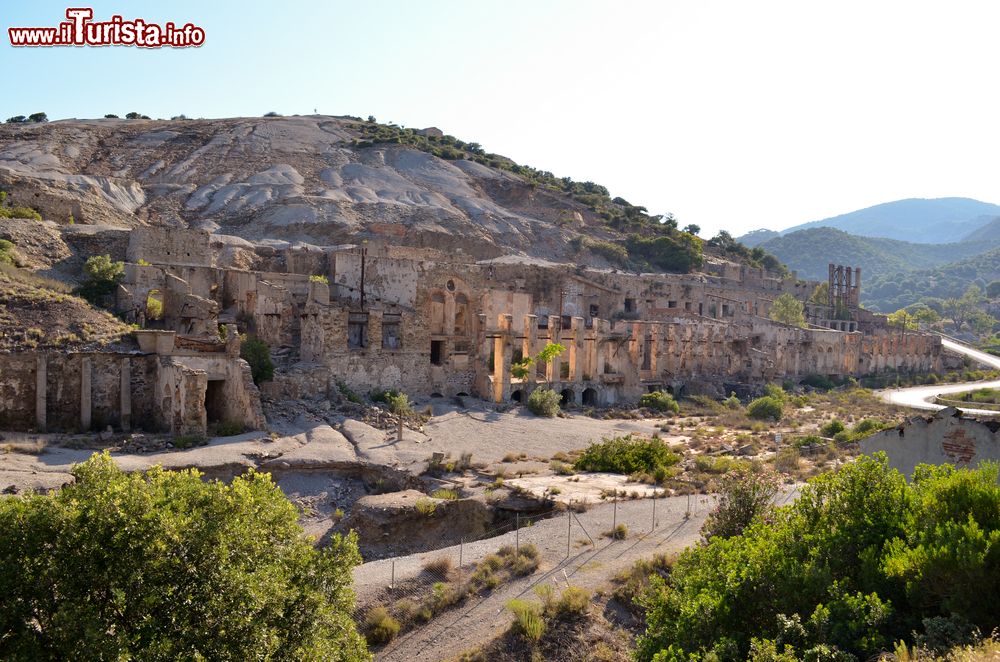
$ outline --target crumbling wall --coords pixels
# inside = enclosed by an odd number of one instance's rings
[[[211,267],[214,263],[214,255],[209,242],[209,232],[202,230],[194,230],[170,227],[142,226],[134,229],[129,236],[126,258],[127,262],[138,263],[140,259],[154,264],[199,267]]]
[[[870,455],[879,452],[886,452],[890,465],[910,477],[918,464],[952,464],[958,467],[975,467],[985,461],[1000,461],[1000,421],[979,420],[962,416],[960,411],[954,408],[947,408],[936,413],[931,417],[914,417],[898,427],[882,431],[860,442],[862,452]]]

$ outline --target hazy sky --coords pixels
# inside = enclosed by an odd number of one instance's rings
[[[681,222],[701,224],[704,237],[723,227],[736,234],[760,227],[779,228],[901,198],[963,196],[1000,203],[998,103],[1000,4],[996,2],[691,0],[687,1],[465,1],[191,2],[92,2],[97,21],[115,14],[157,22],[194,23],[207,31],[202,48],[147,50],[129,47],[13,49],[7,40],[6,27],[57,25],[68,4],[36,0],[5,3],[2,24],[0,118],[45,110],[50,118],[95,117],[134,110],[156,117],[215,117],[259,115],[265,112],[367,115],[413,127],[434,126],[524,163],[578,180],[592,180],[654,213],[673,212]]]

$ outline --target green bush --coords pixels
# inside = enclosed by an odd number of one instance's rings
[[[542,616],[540,606],[534,603],[518,599],[513,599],[507,603],[507,608],[515,615],[515,621],[512,629],[530,641],[538,641],[545,632],[545,622]]]
[[[561,618],[565,619],[582,617],[588,612],[591,601],[591,595],[587,590],[579,587],[572,586],[568,586],[562,593],[559,598],[553,605],[553,615],[557,618]]]
[[[114,294],[118,284],[124,277],[124,263],[119,261],[113,261],[109,255],[95,255],[88,258],[83,269],[86,277],[83,283],[77,290],[77,294],[95,305],[105,304],[107,299]]]
[[[36,210],[26,207],[13,207],[9,208],[5,207],[0,207],[0,218],[15,219],[24,219],[40,221],[42,220],[41,214]]]
[[[856,439],[866,436],[885,428],[887,424],[874,419],[863,419],[854,425],[852,429],[852,436]]]
[[[273,378],[274,366],[271,358],[269,346],[262,340],[255,336],[241,335],[240,356],[250,365],[253,382],[258,385]]]
[[[536,388],[528,397],[527,405],[529,410],[536,415],[548,417],[556,416],[560,410],[561,395],[557,392],[551,389],[545,388]]]
[[[820,428],[820,434],[825,437],[832,437],[845,430],[844,424],[840,421],[836,419],[833,419]]]
[[[668,579],[654,577],[643,601],[648,629],[638,642],[637,660],[748,659],[754,640],[783,642],[790,659],[872,659],[898,642],[914,644],[922,637],[941,640],[964,636],[973,626],[985,634],[1000,626],[1000,488],[996,463],[975,470],[919,465],[910,483],[881,456],[865,457],[809,481],[796,501],[752,522],[738,536],[710,538],[705,545],[690,547],[678,558]]]
[[[764,386],[764,395],[774,398],[780,401],[785,401],[786,393],[781,384],[769,383]]]
[[[763,396],[752,401],[747,407],[747,416],[759,420],[771,419],[778,422],[783,417],[783,404],[780,400],[771,396]]]
[[[662,391],[653,391],[655,392],[643,394],[640,399],[640,406],[662,412],[666,412],[679,413],[680,409],[679,405],[669,393]]]
[[[14,244],[7,240],[0,239],[0,263],[13,265],[15,264],[14,253]]]
[[[727,408],[731,410],[737,410],[741,408],[742,404],[740,400],[736,395],[735,392],[731,392],[730,396],[723,401],[723,405]]]
[[[362,629],[365,633],[366,638],[369,644],[376,645],[381,645],[387,643],[395,638],[398,634],[400,630],[400,624],[396,619],[391,616],[386,608],[382,606],[376,606],[368,612],[363,622]]]
[[[0,624],[0,658],[10,660],[92,659],[115,660],[203,659],[208,660],[325,659],[335,650],[340,660],[369,660],[365,645],[353,622],[352,567],[360,562],[355,535],[334,535],[321,549],[298,526],[298,512],[266,473],[251,472],[229,482],[208,481],[196,470],[170,471],[157,467],[144,472],[124,473],[105,452],[73,467],[74,481],[50,494],[0,499]]]
[[[680,456],[672,451],[662,440],[656,437],[649,439],[634,437],[630,435],[604,439],[599,443],[592,443],[576,461],[573,466],[578,470],[610,472],[628,475],[639,473],[652,473],[658,469],[673,466],[681,460]]]

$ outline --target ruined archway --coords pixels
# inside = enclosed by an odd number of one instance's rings
[[[582,404],[586,406],[597,406],[598,402],[598,392],[593,388],[587,387],[582,393]]]
[[[576,397],[574,391],[571,389],[565,389],[561,391],[561,398],[560,405],[563,406],[574,404],[576,403]]]
[[[518,389],[512,392],[510,396],[511,401],[520,403],[523,402],[523,394],[522,390]]]

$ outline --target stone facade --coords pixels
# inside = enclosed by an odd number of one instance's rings
[[[809,304],[809,328],[790,327],[767,319],[773,300],[785,292],[805,302],[818,284],[771,276],[762,270],[725,262],[709,263],[701,274],[633,274],[560,265],[522,264],[506,259],[475,261],[461,254],[421,248],[350,246],[257,246],[198,230],[135,228],[128,239],[126,273],[115,300],[120,314],[150,331],[139,333],[143,351],[132,355],[20,354],[0,357],[0,426],[90,428],[100,423],[126,427],[138,420],[178,434],[203,433],[210,421],[235,420],[255,428],[264,425],[258,393],[239,354],[239,333],[251,333],[269,344],[277,366],[275,378],[264,389],[275,398],[328,395],[342,383],[358,392],[392,388],[416,395],[475,395],[498,402],[522,400],[541,383],[561,391],[565,400],[594,406],[634,401],[653,389],[686,390],[722,395],[736,387],[747,390],[772,380],[810,375],[859,376],[882,372],[925,372],[941,369],[941,344],[936,336],[888,329],[882,319],[858,308],[859,276],[849,268],[831,269],[836,295],[828,306]],[[549,365],[534,365],[525,379],[512,376],[511,363],[537,353],[552,341],[567,349]],[[44,381],[46,416],[33,404]],[[238,262],[254,269],[234,269],[231,251],[241,251]],[[153,298],[162,303],[162,318],[154,320]],[[228,328],[228,342],[220,341],[220,327]]]

